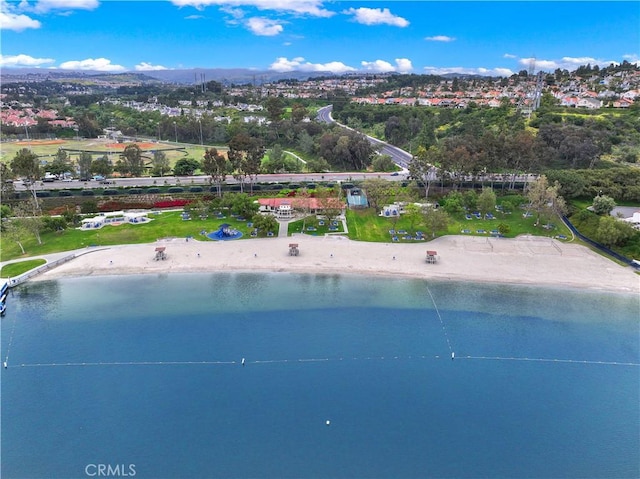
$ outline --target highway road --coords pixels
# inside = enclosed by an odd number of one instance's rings
[[[136,178],[110,178],[108,182],[90,181],[83,182],[78,180],[68,181],[36,182],[36,191],[84,188],[88,189],[103,188],[119,188],[165,186],[181,186],[186,188],[190,186],[209,186],[211,177],[204,175],[189,176],[142,177]],[[359,181],[369,178],[380,178],[397,181],[406,179],[405,175],[395,175],[388,173],[307,173],[302,174],[287,173],[283,174],[262,174],[257,177],[257,183],[300,183],[305,184],[309,183],[328,182],[342,183],[346,182]],[[23,191],[27,189],[20,180],[15,180],[14,185],[16,191]],[[229,174],[224,183],[231,185],[240,183]]]
[[[412,154],[406,151],[377,139],[370,136],[366,135],[367,139],[373,144],[380,147],[380,153],[383,154],[389,155],[395,163],[403,169],[403,174],[408,174],[408,166],[412,158]],[[318,110],[317,119],[320,121],[327,123],[335,123],[341,126],[341,127],[355,131],[351,128],[335,121],[331,115],[332,111],[333,105],[329,105]]]

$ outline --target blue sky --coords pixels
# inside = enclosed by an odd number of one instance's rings
[[[509,75],[530,67],[530,58],[535,57],[536,70],[573,69],[585,63],[604,65],[625,60],[638,63],[640,56],[640,1],[586,1],[473,2],[383,1],[353,2],[310,0],[157,0],[125,1],[103,0],[0,0],[1,68],[30,67],[117,72],[191,68],[246,68],[284,72],[293,71],[331,71],[337,73],[357,71],[441,74],[451,72]]]

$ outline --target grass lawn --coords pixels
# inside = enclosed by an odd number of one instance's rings
[[[3,238],[0,243],[0,260],[4,261],[22,257],[28,257],[83,248],[89,246],[99,246],[123,244],[152,243],[159,239],[167,237],[174,237],[185,238],[189,236],[201,241],[212,241],[199,233],[204,230],[208,233],[217,231],[221,224],[226,223],[244,234],[241,239],[250,238],[250,232],[253,228],[248,227],[246,222],[237,220],[232,217],[221,219],[217,218],[182,220],[180,211],[172,211],[150,216],[154,220],[148,223],[135,225],[127,224],[116,226],[107,225],[99,229],[83,231],[71,228],[58,233],[46,232],[41,235],[43,245],[38,245],[35,237],[28,237],[23,243],[26,252],[24,256],[16,243]]]
[[[546,229],[541,226],[535,227],[535,217],[524,217],[520,210],[509,215],[505,214],[495,213],[496,218],[491,220],[474,218],[468,221],[463,214],[453,216],[446,232],[439,232],[436,236],[444,234],[478,236],[485,237],[490,236],[490,232],[497,229],[499,224],[503,223],[509,226],[510,230],[504,237],[514,237],[523,234],[552,237],[562,234],[571,239],[571,234],[567,227],[558,219],[553,222],[554,228]],[[426,229],[424,223],[417,223],[413,225],[402,215],[398,218],[380,217],[374,209],[347,210],[347,222],[349,230],[349,238],[354,240],[380,242],[392,242],[392,236],[388,230],[405,231],[414,236],[417,231],[422,231],[428,239],[430,235]],[[396,234],[400,242],[415,242],[415,240],[402,240],[402,234]],[[477,232],[482,230],[486,233]]]
[[[17,276],[22,274],[32,269],[42,265],[47,262],[43,259],[36,259],[32,260],[28,260],[10,264],[3,266],[0,272],[0,278],[8,278]]]
[[[334,226],[337,229],[330,229],[331,226],[327,220],[318,220],[316,216],[308,216],[303,220],[299,220],[289,223],[288,228],[288,234],[290,235],[294,233],[302,233],[314,236],[323,236],[327,233],[340,233],[344,232],[342,221],[337,220]]]

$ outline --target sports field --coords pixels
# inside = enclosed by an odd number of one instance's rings
[[[111,140],[103,139],[75,140],[37,140],[13,142],[0,142],[0,161],[8,163],[13,159],[18,151],[24,148],[28,148],[45,161],[52,161],[59,149],[65,149],[72,161],[76,161],[81,152],[88,152],[96,158],[105,154],[115,163],[126,146],[133,144],[133,142],[115,143]],[[142,149],[145,160],[150,161],[155,151],[164,151],[172,167],[180,158],[190,158],[201,160],[208,145],[197,145],[168,142],[157,142],[141,141],[136,143]],[[226,147],[215,146],[222,151],[226,151]]]

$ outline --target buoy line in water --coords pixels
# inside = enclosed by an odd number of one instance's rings
[[[10,335],[5,358],[3,363],[3,367],[6,369],[8,365],[9,355],[13,339],[17,321],[15,316],[14,315],[13,322],[13,323]]]
[[[489,356],[458,356],[459,359],[480,360],[503,361],[521,361],[538,362],[561,363],[581,364],[598,365],[630,366],[636,367],[640,367],[640,363],[627,362],[609,361],[584,360],[572,359],[548,358],[509,357]]]
[[[308,358],[261,360],[230,361],[140,361],[86,362],[46,363],[24,363],[7,366],[11,369],[16,368],[43,368],[66,367],[145,366],[219,366],[246,365],[282,364],[291,363],[316,363],[346,361],[397,361],[439,359],[445,359],[445,356],[435,355],[436,356],[418,355],[414,356],[376,356],[328,358]],[[501,357],[497,356],[456,356],[456,359],[465,360],[478,360],[528,362],[560,363],[571,364],[640,367],[640,363],[627,362],[548,358]]]
[[[449,349],[451,356],[453,360],[454,355],[452,346],[447,333],[445,325],[438,308],[434,298],[427,284],[426,288],[430,296],[441,325],[443,333]]]

